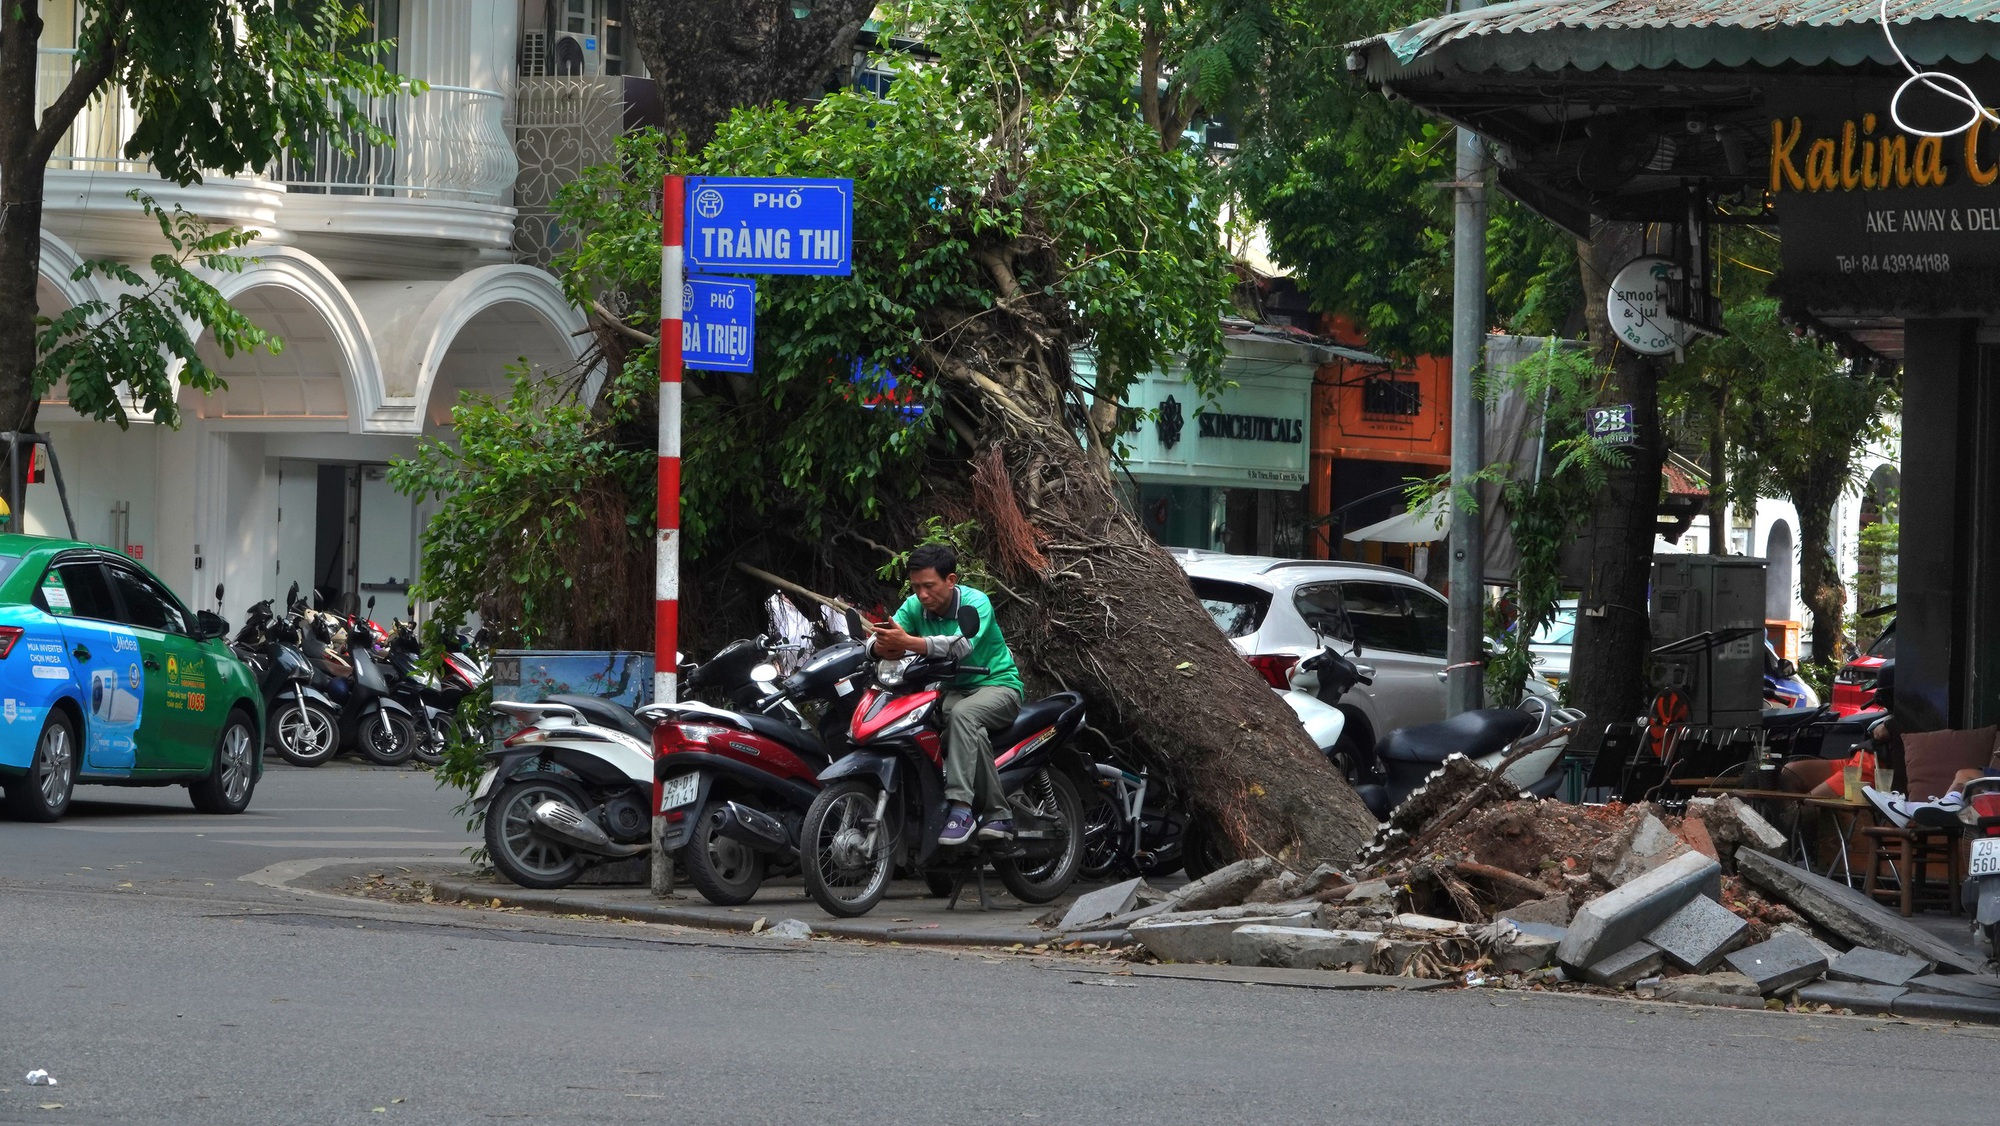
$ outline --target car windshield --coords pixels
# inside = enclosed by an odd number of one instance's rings
[[[1886,659],[1891,659],[1895,657],[1895,625],[1893,620],[1882,634],[1867,650],[1869,656]]]
[[[1575,627],[1575,611],[1565,609],[1556,611],[1555,616],[1536,631],[1531,640],[1531,644],[1538,645],[1567,646],[1572,644]]]
[[[1247,637],[1260,629],[1271,603],[1271,593],[1248,585],[1211,579],[1191,578],[1194,592],[1219,629],[1230,638]]]

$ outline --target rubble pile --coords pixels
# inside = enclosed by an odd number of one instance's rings
[[[1134,957],[1434,979],[1538,989],[1633,991],[1644,997],[1685,1003],[1937,1016],[2000,1023],[2000,977],[1986,976],[1982,963],[1857,892],[1783,861],[1786,837],[1734,797],[1694,801],[1681,814],[1649,804],[1577,806],[1512,794],[1474,764],[1454,758],[1391,816],[1352,873],[1327,865],[1298,873],[1267,857],[1237,862],[1178,889],[1162,892],[1135,880],[1093,893],[1068,910],[1059,927],[1070,934],[1121,932],[1139,949]]]

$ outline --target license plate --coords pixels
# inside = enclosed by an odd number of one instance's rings
[[[693,803],[698,796],[700,776],[698,772],[666,780],[662,785],[662,797],[659,809],[663,812]]]
[[[1979,876],[2000,874],[2000,837],[1980,837],[1971,841],[1970,861],[1968,869],[1968,876]]]
[[[494,769],[488,769],[482,776],[473,795],[473,802],[483,801],[493,789],[498,777],[498,771]]]

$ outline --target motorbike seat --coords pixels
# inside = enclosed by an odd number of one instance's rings
[[[649,728],[638,720],[631,711],[614,701],[596,696],[564,693],[547,696],[542,702],[565,705],[573,708],[592,724],[613,729],[650,744],[651,734]]]
[[[1083,705],[1082,697],[1076,692],[1060,692],[1051,696],[1024,704],[1013,722],[1004,730],[993,734],[992,740],[995,752],[1008,749],[1041,729],[1052,725],[1069,709]]]
[[[800,754],[825,761],[828,756],[824,747],[816,736],[780,719],[753,712],[737,713],[748,728]]]
[[[1441,722],[1393,730],[1382,739],[1376,751],[1382,760],[1434,765],[1441,763],[1453,754],[1462,754],[1475,759],[1498,752],[1536,726],[1537,718],[1520,709],[1491,708],[1468,711]]]

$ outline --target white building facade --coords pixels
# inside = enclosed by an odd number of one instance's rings
[[[116,97],[91,103],[51,162],[47,177],[39,307],[45,315],[102,295],[70,276],[83,259],[112,258],[139,266],[165,247],[127,192],[136,188],[223,225],[256,231],[245,270],[216,279],[222,292],[256,324],[283,339],[282,352],[225,357],[206,340],[201,355],[228,385],[210,395],[184,389],[178,430],[140,419],[128,430],[79,418],[57,387],[42,405],[38,427],[56,446],[79,538],[130,550],[198,608],[217,608],[214,589],[226,585],[225,615],[298,584],[327,598],[378,599],[377,619],[408,615],[424,513],[388,486],[386,469],[425,436],[445,434],[461,390],[504,390],[513,363],[589,383],[587,323],[549,272],[546,204],[564,175],[610,154],[610,138],[625,127],[636,60],[623,58],[619,0],[369,0],[382,36],[396,38],[392,69],[430,84],[426,94],[378,99],[367,108],[397,143],[344,156],[327,145],[317,159],[180,188],[120,154],[134,120]],[[68,80],[73,0],[41,0],[46,25],[38,96],[45,104]],[[67,533],[53,485],[29,485],[25,531]]]

